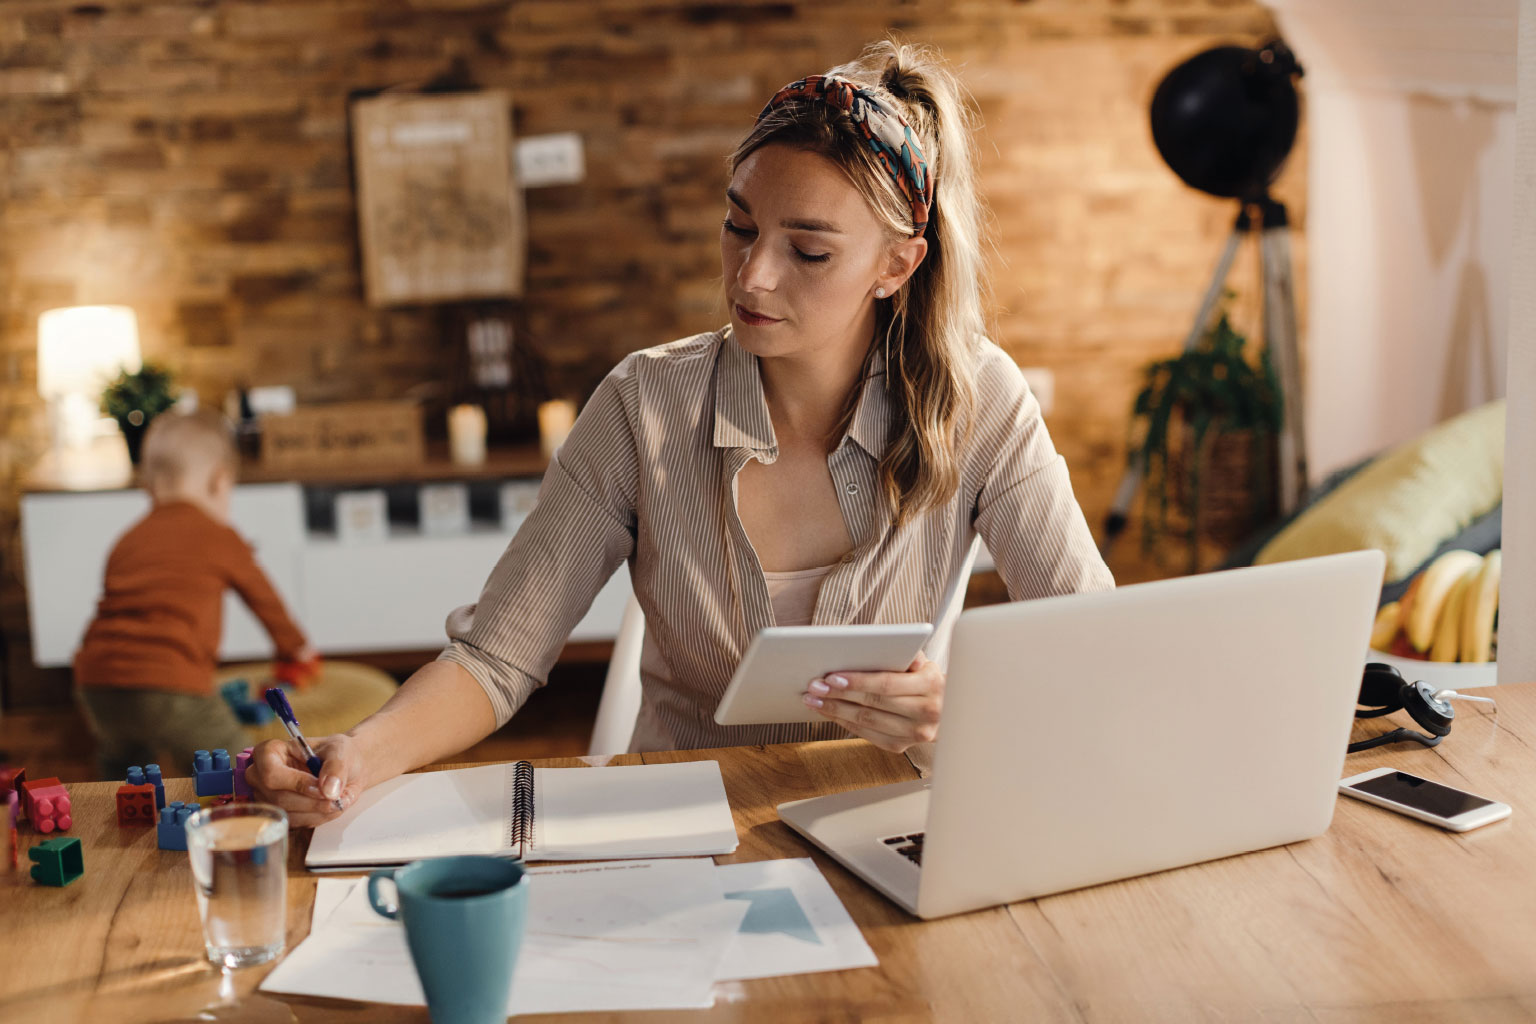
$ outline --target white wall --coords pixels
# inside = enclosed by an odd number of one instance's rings
[[[1410,437],[1454,414],[1505,394],[1513,191],[1516,0],[1271,0],[1283,32],[1304,67],[1305,122],[1308,135],[1308,297],[1305,381],[1310,468],[1314,478]]]
[[[1314,476],[1395,442],[1472,405],[1507,392],[1499,682],[1536,682],[1536,249],[1536,0],[1267,0],[1304,67],[1309,140],[1308,427]]]
[[[1504,570],[1502,575],[1498,658],[1500,683],[1536,681],[1536,460],[1531,453],[1536,450],[1536,0],[1521,0],[1519,35],[1520,75],[1513,214],[1513,272],[1516,283],[1511,306],[1511,339],[1508,378],[1511,383],[1508,406],[1503,529]]]

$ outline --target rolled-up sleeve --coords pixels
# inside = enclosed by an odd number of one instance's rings
[[[448,645],[438,657],[464,667],[483,687],[495,710],[498,726],[506,723],[534,690],[543,685],[572,628],[579,622],[599,590],[635,549],[635,499],[638,474],[633,367],[628,359],[615,368],[593,394],[546,471],[535,506],[494,567],[476,603],[455,609],[447,618]]]
[[[1065,461],[1055,450],[1037,402],[1011,358],[993,348],[991,358],[984,358],[978,380],[979,405],[977,447],[986,454],[983,464],[987,467],[976,501],[976,529],[986,544],[1013,601],[1084,591],[1113,589],[1114,581],[1095,544],[1073,490]]]

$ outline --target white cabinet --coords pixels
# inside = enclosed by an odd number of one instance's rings
[[[456,537],[394,531],[380,542],[342,543],[329,534],[311,534],[306,530],[304,489],[296,483],[238,485],[232,500],[232,524],[253,546],[258,559],[300,626],[323,654],[429,650],[445,644],[444,622],[452,608],[474,601],[511,535],[498,529],[478,529]],[[34,661],[40,668],[68,666],[99,599],[106,559],[117,538],[149,509],[148,498],[141,490],[29,493],[21,500],[21,521]],[[265,631],[232,592],[226,598],[221,660],[269,658],[273,650]],[[610,640],[615,636],[630,590],[627,569],[620,567],[570,636],[574,640]]]
[[[474,602],[512,535],[498,530],[479,530],[459,536],[432,536],[398,531],[382,542],[349,542],[313,537],[301,555],[303,587],[308,609],[305,624],[316,647],[326,653],[428,649],[445,643],[445,618],[454,608]],[[571,631],[571,640],[612,640],[630,591],[627,568],[622,566],[595,599],[586,617]]]
[[[107,556],[121,534],[149,510],[149,498],[141,490],[24,494],[20,506],[33,656],[38,667],[68,666],[99,601]],[[252,544],[258,560],[294,616],[303,622],[305,607],[299,584],[299,555],[305,539],[302,489],[296,484],[255,484],[236,487],[230,507],[234,528]],[[226,595],[220,653],[227,660],[270,657],[273,648],[264,629],[233,592]]]

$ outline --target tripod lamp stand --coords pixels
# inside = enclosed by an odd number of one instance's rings
[[[1303,72],[1284,43],[1275,39],[1257,50],[1228,45],[1204,51],[1172,69],[1159,85],[1151,103],[1152,136],[1161,156],[1187,185],[1209,194],[1238,200],[1238,212],[1183,346],[1186,352],[1196,347],[1206,332],[1242,240],[1258,228],[1263,280],[1263,333],[1280,382],[1282,413],[1279,439],[1279,498],[1282,515],[1293,511],[1307,487],[1303,405],[1287,210],[1268,193],[1294,143],[1299,121],[1299,103],[1294,82]],[[1105,555],[1127,524],[1130,508],[1142,483],[1142,464],[1133,451],[1105,522],[1101,550]]]

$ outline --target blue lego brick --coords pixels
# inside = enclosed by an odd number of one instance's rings
[[[235,678],[221,685],[220,690],[221,696],[232,708],[239,704],[248,702],[250,698],[250,691],[249,682],[243,678]]]
[[[161,770],[159,764],[149,764],[144,767],[145,782],[153,786],[156,792],[156,803],[157,809],[163,809],[166,803],[164,785]]]
[[[264,703],[246,701],[234,707],[235,714],[242,724],[252,726],[259,726],[264,725],[273,720],[274,716],[270,707]]]
[[[187,847],[185,824],[187,819],[197,808],[195,804],[189,805],[176,800],[162,809],[157,827],[157,844],[160,849],[185,851]]]
[[[200,750],[195,752],[194,763],[195,793],[199,797],[233,794],[233,772],[228,751],[221,748],[211,751]]]

